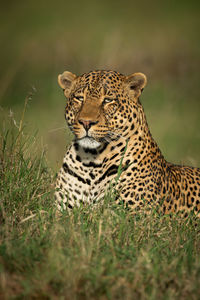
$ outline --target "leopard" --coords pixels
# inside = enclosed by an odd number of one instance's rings
[[[69,210],[82,205],[93,205],[103,202],[106,194],[110,187],[115,191],[114,203],[122,205],[135,214],[146,206],[150,211],[155,205],[163,215],[178,213],[185,217],[194,214],[199,217],[200,213],[200,168],[174,164],[166,161],[150,131],[140,97],[147,82],[147,77],[143,73],[137,72],[127,76],[113,70],[96,70],[78,76],[68,71],[64,72],[58,76],[58,84],[62,89],[66,98],[65,117],[66,121],[75,138],[67,149],[61,168],[57,176],[55,193],[56,205],[59,211]]]

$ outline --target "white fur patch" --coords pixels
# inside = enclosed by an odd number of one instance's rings
[[[94,139],[90,137],[85,137],[77,141],[80,146],[84,148],[94,149],[99,147],[101,144]]]

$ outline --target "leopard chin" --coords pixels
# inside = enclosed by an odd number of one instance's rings
[[[95,138],[89,137],[85,137],[83,138],[82,138],[78,140],[77,141],[79,145],[83,148],[94,149],[98,148],[98,147],[102,144],[94,139]]]

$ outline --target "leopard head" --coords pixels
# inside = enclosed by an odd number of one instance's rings
[[[138,108],[139,102],[139,97],[146,83],[146,76],[141,73],[136,73],[126,76],[114,71],[94,71],[78,76],[75,75],[70,72],[66,71],[64,73],[58,76],[58,82],[63,90],[67,100],[65,112],[65,117],[69,127],[73,132],[78,143],[85,148],[97,148],[103,143],[118,139],[121,137],[127,138],[127,135],[136,128],[139,123],[139,112]]]

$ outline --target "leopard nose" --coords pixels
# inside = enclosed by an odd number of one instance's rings
[[[82,125],[84,125],[82,126],[86,129],[84,130],[89,130],[91,126],[96,124],[99,122],[97,121],[89,120],[79,119],[78,122]]]

